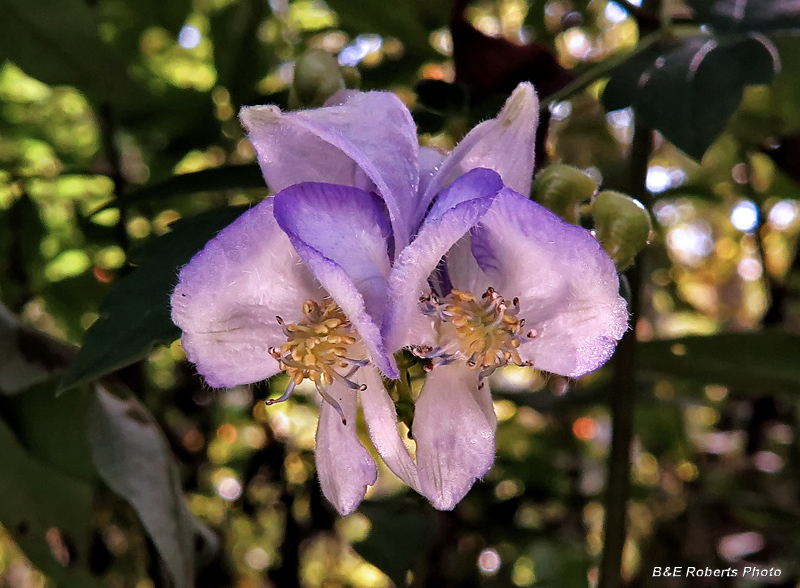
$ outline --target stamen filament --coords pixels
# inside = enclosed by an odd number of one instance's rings
[[[499,368],[512,363],[520,366],[530,364],[522,360],[517,349],[521,345],[520,333],[525,320],[516,318],[520,310],[518,297],[513,298],[510,304],[492,288],[488,288],[479,299],[473,293],[453,289],[446,297],[439,299],[433,294],[421,297],[419,304],[421,312],[433,320],[441,343],[435,346],[419,346],[411,351],[418,357],[432,360],[431,369],[439,365],[447,365],[462,359],[471,368],[479,370],[481,380]],[[528,332],[528,337],[532,338],[536,333],[535,329]]]

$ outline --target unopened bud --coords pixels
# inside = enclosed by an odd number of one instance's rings
[[[649,213],[640,202],[626,195],[611,191],[605,191],[598,194],[594,199],[592,205],[592,214],[594,218],[596,235],[604,249],[615,262],[619,270],[624,270],[631,266],[636,255],[648,243],[650,232],[652,227]]]
[[[579,207],[581,202],[590,198],[597,189],[597,184],[592,178],[577,168],[562,164],[552,164],[543,169],[536,177],[532,189],[532,198],[539,203],[572,224],[579,224]]]
[[[336,58],[328,52],[318,49],[311,49],[298,58],[295,64],[294,77],[289,99],[289,108],[310,108],[322,106],[326,100],[336,92],[345,88],[345,82]]]

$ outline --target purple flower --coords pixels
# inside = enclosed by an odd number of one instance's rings
[[[389,280],[389,305],[382,330],[390,352],[409,346],[415,354],[430,361],[428,374],[416,404],[412,431],[415,441],[420,491],[439,509],[450,510],[461,500],[477,478],[482,478],[494,463],[496,422],[487,377],[496,369],[513,363],[575,378],[595,370],[608,360],[627,327],[626,302],[620,297],[616,266],[589,232],[569,223],[520,194],[530,194],[533,161],[530,134],[536,125],[534,94],[522,86],[513,94],[499,118],[479,125],[462,141],[442,168],[491,167],[494,171],[478,168],[461,175],[438,195],[413,241],[397,255]],[[469,150],[471,154],[454,162],[460,150]]]
[[[415,467],[396,429],[394,406],[386,394],[380,372],[390,377],[398,376],[393,357],[387,353],[379,330],[386,305],[386,288],[393,251],[406,245],[425,208],[417,206],[419,148],[414,123],[404,105],[390,92],[349,95],[344,104],[316,110],[284,113],[272,106],[245,108],[241,116],[268,184],[278,194],[250,210],[218,234],[182,270],[171,300],[173,321],[183,330],[182,342],[188,358],[212,387],[228,387],[256,382],[285,371],[291,380],[284,398],[305,378],[314,382],[322,398],[315,459],[323,492],[343,516],[354,510],[377,475],[375,463],[357,438],[356,415],[359,394],[372,437],[393,464],[393,469],[408,483],[417,488]]]
[[[391,470],[440,509],[452,508],[493,462],[496,421],[485,377],[498,367],[512,362],[575,377],[599,367],[611,354],[628,323],[613,264],[586,230],[567,224],[521,195],[530,192],[538,103],[532,87],[524,83],[513,93],[498,117],[476,126],[448,156],[418,145],[415,126],[406,107],[389,92],[344,93],[336,105],[314,110],[284,113],[272,106],[245,108],[241,115],[268,185],[278,195],[257,205],[224,230],[184,267],[172,297],[173,319],[182,330],[185,353],[212,387],[226,387],[257,382],[284,370],[291,381],[283,399],[305,378],[314,382],[322,398],[316,448],[317,467],[323,492],[342,515],[353,511],[378,473],[371,457],[358,440],[355,424],[359,399],[372,443]],[[399,376],[392,353],[408,346],[433,365],[416,405],[413,429],[417,450],[415,463],[398,433],[395,407],[380,378]]]

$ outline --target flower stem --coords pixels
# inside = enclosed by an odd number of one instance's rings
[[[611,445],[607,469],[607,481],[605,501],[605,537],[598,584],[598,588],[617,588],[621,585],[621,571],[627,524],[627,506],[630,493],[631,447],[633,436],[636,389],[635,371],[637,345],[635,328],[639,313],[642,276],[641,259],[639,264],[633,266],[626,274],[631,290],[630,311],[631,329],[625,334],[617,349],[613,368],[614,392],[610,402],[612,429]],[[637,118],[630,156],[630,194],[646,204],[647,192],[645,186],[649,158],[652,150],[652,130]]]

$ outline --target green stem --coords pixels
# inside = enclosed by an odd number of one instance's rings
[[[124,200],[124,194],[126,187],[126,182],[122,170],[121,155],[117,145],[117,130],[115,120],[111,108],[107,103],[100,107],[99,115],[102,144],[106,159],[111,170],[110,174],[114,187],[114,199],[119,209],[119,219],[115,228],[117,239],[120,246],[127,254],[130,243],[127,231],[127,215],[126,204]]]
[[[615,68],[648,48],[657,42],[666,39],[666,35],[658,31],[643,38],[633,51],[615,53],[585,72],[573,81],[557,92],[551,95],[548,99],[541,102],[540,107],[541,111],[548,109],[551,105],[565,100],[582,91],[599,79],[609,76]]]
[[[605,528],[604,547],[601,561],[598,588],[620,588],[622,562],[627,526],[627,506],[630,493],[631,457],[631,445],[633,438],[635,401],[636,397],[636,357],[637,345],[635,328],[639,313],[642,276],[641,265],[637,263],[626,274],[631,290],[630,310],[631,328],[622,339],[616,352],[614,364],[614,392],[610,402],[612,426],[612,437],[607,469],[607,481],[605,501]],[[652,130],[637,119],[631,150],[630,165],[631,195],[644,203],[647,199],[645,183],[649,159],[652,149]]]

